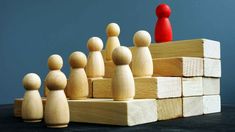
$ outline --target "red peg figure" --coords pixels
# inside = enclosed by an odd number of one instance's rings
[[[171,24],[169,20],[169,17],[171,13],[171,11],[170,7],[166,4],[159,4],[161,5],[157,6],[156,10],[156,14],[158,18],[155,28],[155,42],[158,43],[163,42],[172,41],[173,37],[172,29]]]

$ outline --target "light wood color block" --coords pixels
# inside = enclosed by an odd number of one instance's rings
[[[14,116],[17,117],[21,117],[21,112],[22,108],[23,98],[16,98],[14,102]],[[43,113],[45,109],[46,98],[43,97],[42,99],[43,107]]]
[[[114,101],[111,99],[88,99],[86,100],[69,100],[70,113],[71,117],[71,122],[96,123],[99,124],[122,125],[120,126],[132,126],[157,121],[157,108],[156,101],[153,99],[145,99],[126,101]]]
[[[220,95],[211,95],[209,96],[203,96],[203,110],[204,114],[208,114],[213,113],[221,112],[221,100]]]
[[[191,57],[210,58],[219,59],[221,58],[220,47],[220,42],[212,40],[206,39],[193,39],[189,40],[185,40],[173,41],[161,43],[152,43],[149,47],[153,59],[155,58],[159,58],[178,57]],[[104,50],[103,49],[102,54],[104,57],[105,55]],[[134,47],[130,47],[131,50]]]
[[[184,97],[183,100],[183,117],[189,117],[193,116],[202,115],[203,113],[203,97],[201,96],[197,96],[199,97]]]
[[[162,99],[156,100],[157,102],[158,120],[166,120],[171,119],[178,118],[183,116],[183,113],[182,98],[173,98],[171,99]]]
[[[135,97],[133,98],[140,98],[138,99],[145,98],[153,98],[151,99],[160,98],[166,98],[177,97],[181,97],[181,78],[177,77],[152,77],[150,78],[136,78],[134,79],[135,83]],[[103,78],[105,79],[98,80],[94,80],[93,83],[93,97],[96,98],[112,98],[112,92],[111,88],[112,80],[108,78]]]
[[[214,59],[204,58],[204,76],[207,77],[221,77],[221,60]]]
[[[183,76],[187,77],[198,76],[202,76],[203,74],[203,60],[202,58],[186,57],[181,57],[179,58],[165,58],[153,59],[154,71],[154,76]]]
[[[188,40],[174,41],[162,43],[155,43],[151,44],[149,48],[152,56],[152,58],[157,58],[176,57],[192,57],[211,58],[220,59],[221,55],[220,54],[220,42],[207,39],[191,39],[193,40]]]
[[[93,97],[93,81],[95,80],[104,79],[102,78],[88,78],[88,80],[89,92],[88,97],[91,98]]]
[[[206,95],[216,95],[220,94],[220,78],[211,78],[203,77],[203,94]]]
[[[190,78],[182,78],[182,86],[183,96],[190,96],[203,95],[203,86],[202,81],[203,83],[202,79],[203,81],[202,77],[194,77]]]
[[[104,77],[107,78],[112,78],[113,75],[115,70],[116,65],[112,62],[114,61],[106,61],[104,62],[105,66],[105,73]]]

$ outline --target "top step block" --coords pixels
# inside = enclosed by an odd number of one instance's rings
[[[221,58],[220,49],[220,42],[212,40],[206,39],[194,39],[190,40],[174,41],[169,42],[159,43],[152,43],[149,47],[153,60],[155,58],[178,57],[195,57],[208,58],[219,59]]]

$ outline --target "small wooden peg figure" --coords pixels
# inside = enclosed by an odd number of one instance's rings
[[[158,18],[155,28],[155,41],[156,43],[172,41],[173,37],[172,29],[171,24],[169,20],[169,17],[171,13],[171,11],[170,7],[166,4],[159,4],[161,5],[157,6],[156,10],[156,14]]]
[[[140,30],[142,31],[139,31],[134,34],[133,41],[135,46],[133,50],[133,54],[132,65],[131,65],[134,78],[135,77],[151,77],[153,73],[153,66],[152,57],[148,47],[149,46],[151,42],[151,38],[150,34],[146,31]]]
[[[87,98],[89,93],[88,82],[86,73],[84,69],[87,63],[87,59],[85,54],[77,51],[72,53],[69,58],[69,62],[71,67],[70,69],[70,73],[68,82],[67,91],[68,98],[72,100],[85,99]]]
[[[86,73],[88,78],[102,78],[104,76],[105,72],[104,61],[102,56],[101,51],[103,48],[103,43],[101,39],[97,37],[93,37],[88,40],[87,44],[88,50],[89,48],[88,62],[86,66]]]
[[[120,28],[118,24],[114,23],[110,23],[106,28],[107,39],[105,51],[106,61],[112,61],[112,53],[115,48],[120,46],[120,42],[118,37],[120,33]]]
[[[25,75],[22,82],[23,82],[23,85],[26,90],[25,94],[24,95],[24,99],[22,105],[22,119],[26,122],[39,122],[42,120],[43,116],[43,106],[41,97],[38,90],[40,88],[41,84],[41,80],[39,76],[37,74],[33,73],[28,73],[30,74]]]
[[[64,92],[65,86],[66,88],[67,81],[66,77],[63,72],[61,72],[57,70],[53,71],[51,71],[47,76],[45,82],[48,89],[50,90],[48,94],[46,103],[45,108],[45,114],[44,118],[47,126],[51,128],[60,128],[67,127],[70,119],[69,107],[68,104],[67,99]]]
[[[63,65],[63,60],[61,56],[56,54],[51,55],[48,59],[48,66],[49,70],[50,70],[48,74],[52,71],[61,71],[61,69]],[[49,91],[47,87],[45,85],[44,87],[44,96],[47,97]]]
[[[113,51],[112,56],[113,62],[114,62],[116,66],[114,74],[112,80],[112,89],[113,97],[114,101],[125,101],[133,99],[135,95],[135,86],[133,76],[130,68],[129,65],[132,59],[132,55],[130,50],[127,47],[121,46],[119,47],[118,47]]]

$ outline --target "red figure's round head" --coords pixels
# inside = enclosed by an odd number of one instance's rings
[[[169,17],[171,13],[171,11],[170,7],[166,4],[159,4],[161,5],[157,6],[156,11],[156,15],[159,17]]]

